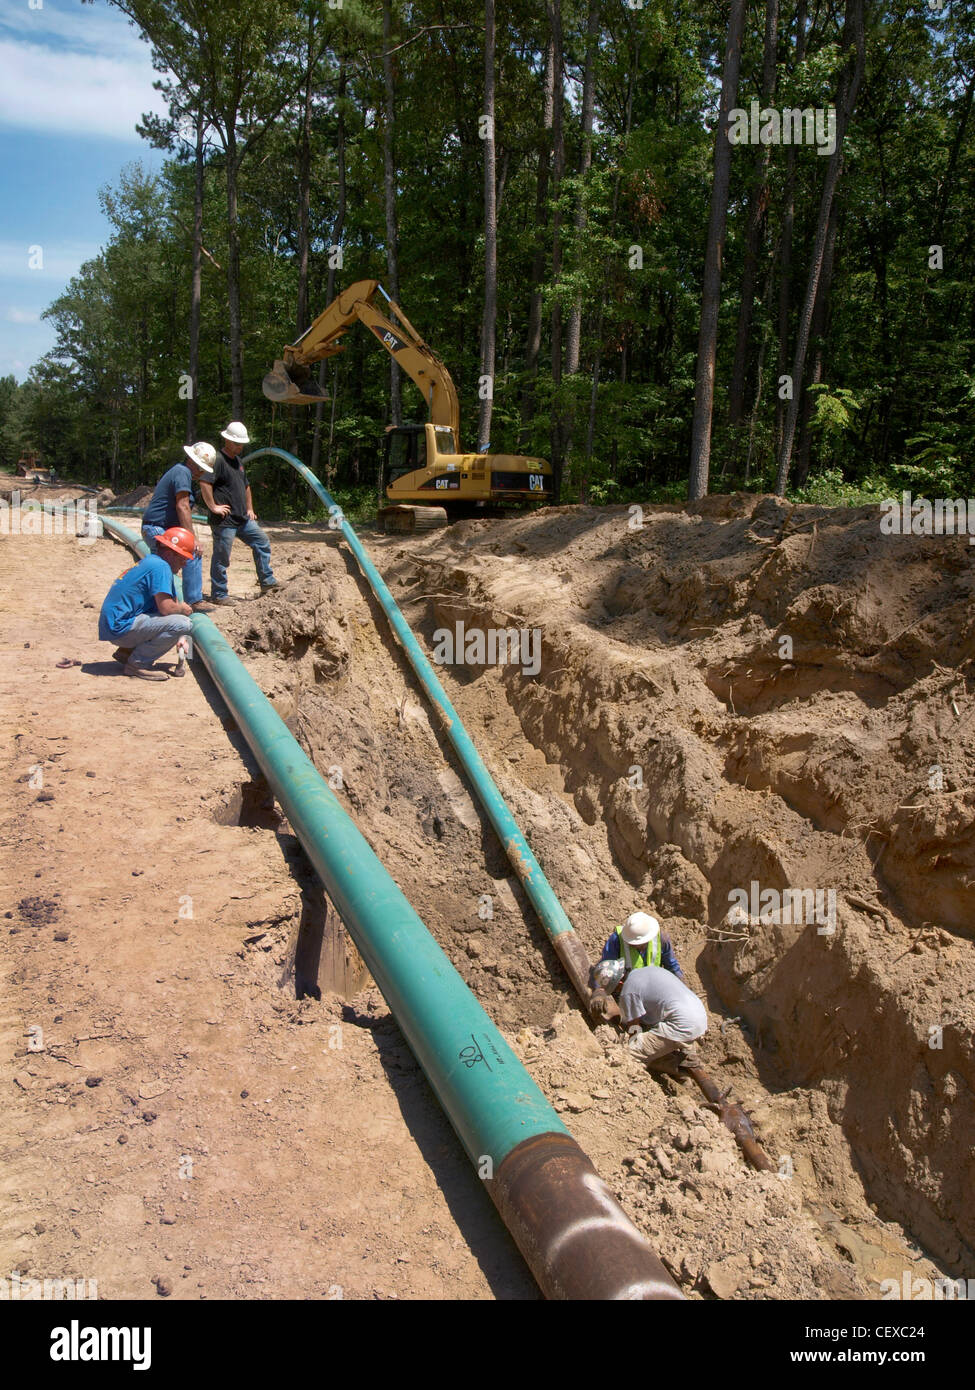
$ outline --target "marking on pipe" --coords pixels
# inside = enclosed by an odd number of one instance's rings
[[[648,1244],[618,1204],[603,1179],[593,1173],[586,1173],[580,1178],[583,1184],[606,1214],[602,1216],[582,1217],[563,1228],[550,1246],[549,1254],[553,1259],[564,1244],[580,1235],[587,1235],[601,1228],[612,1228],[628,1239],[637,1243],[644,1249],[649,1250]],[[667,1288],[671,1286],[661,1282],[659,1288]]]
[[[473,1032],[471,1036],[471,1044],[463,1048],[458,1054],[458,1059],[466,1068],[470,1069],[482,1062],[490,1073],[492,1070]]]
[[[653,1297],[662,1292],[669,1293],[672,1297],[674,1293],[673,1286],[660,1280],[644,1280],[626,1286],[614,1295],[614,1301],[641,1301],[649,1296]]]

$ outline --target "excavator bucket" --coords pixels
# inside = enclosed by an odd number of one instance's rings
[[[278,359],[263,379],[262,388],[264,396],[275,403],[288,404],[315,404],[330,400],[328,393],[319,387],[317,380],[306,367],[295,366],[290,373],[283,360]]]

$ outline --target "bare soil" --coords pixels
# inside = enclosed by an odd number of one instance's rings
[[[697,1091],[628,1062],[610,1028],[591,1029],[354,563],[333,533],[272,528],[280,592],[258,599],[249,552],[235,546],[230,591],[249,598],[216,619],[325,776],[339,769],[348,811],[691,1298],[878,1298],[883,1278],[972,1274],[974,1145],[972,910],[970,557],[963,541],[880,536],[877,510],[791,509],[770,499],[712,498],[697,509],[648,509],[636,530],[626,508],[562,508],[508,521],[467,521],[419,538],[367,536],[370,551],[430,651],[435,629],[454,625],[539,629],[542,669],[441,667],[448,691],[593,958],[610,930],[635,908],[657,910],[712,1018],[702,1049],[706,1068],[745,1105],[782,1175],[754,1173]],[[23,1272],[97,1278],[100,1296],[530,1298],[535,1288],[375,989],[296,1000],[295,944],[314,880],[198,661],[190,679],[153,686],[124,679],[94,635],[98,605],[128,556],[111,542],[8,535],[0,539],[5,639],[0,681],[10,795],[0,825],[4,854],[0,1148],[7,1177],[0,1263]],[[752,883],[834,892],[836,931],[780,920],[726,921],[731,893]]]

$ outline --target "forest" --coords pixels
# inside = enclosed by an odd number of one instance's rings
[[[462,445],[550,458],[564,503],[675,500],[744,488],[822,502],[880,499],[906,490],[948,497],[970,488],[975,417],[975,0],[546,0],[545,5],[489,0],[234,0],[112,0],[150,43],[169,119],[145,118],[139,133],[166,157],[158,175],[136,160],[99,194],[112,236],[47,309],[57,343],[22,382],[0,379],[0,457],[7,468],[29,449],[64,476],[121,489],[155,480],[192,438],[214,439],[229,418],[243,419],[255,441],[291,448],[344,499],[372,498],[384,426],[425,417],[422,399],[368,332],[357,326],[320,374],[330,400],[318,407],[275,407],[261,394],[262,375],[335,295],[354,280],[376,278],[450,369],[461,397]],[[262,498],[262,510],[300,517],[309,501],[285,468]]]

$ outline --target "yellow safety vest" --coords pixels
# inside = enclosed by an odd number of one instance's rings
[[[620,951],[620,957],[628,970],[645,967],[651,964],[659,967],[661,959],[661,937],[659,932],[651,943],[647,943],[644,947],[633,947],[622,938],[623,927],[616,927],[616,933],[619,941]],[[648,958],[648,948],[653,944]]]

